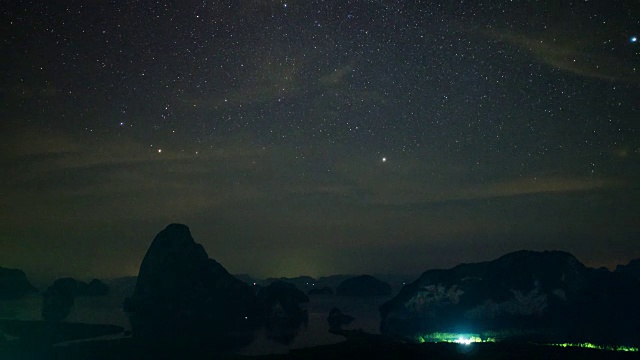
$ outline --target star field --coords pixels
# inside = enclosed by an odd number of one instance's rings
[[[75,1],[66,3],[17,1],[2,5],[3,26],[2,131],[2,167],[7,170],[0,193],[8,201],[2,206],[0,262],[25,268],[29,256],[42,260],[31,271],[118,275],[134,270],[150,238],[168,222],[185,222],[212,255],[233,271],[272,276],[342,272],[418,272],[430,267],[484,259],[519,248],[568,250],[592,266],[611,266],[639,253],[631,243],[638,238],[640,159],[640,49],[636,38],[640,25],[632,0],[608,4],[606,8],[590,0],[567,3],[508,1],[494,2],[319,1]],[[66,268],[57,270],[51,257],[70,259]]]

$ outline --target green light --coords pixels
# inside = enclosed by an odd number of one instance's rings
[[[496,342],[496,338],[487,336],[483,337],[479,334],[434,332],[435,333],[424,334],[415,338],[415,342],[422,343],[428,342],[433,343],[454,343],[466,345],[470,345],[473,343],[481,343]],[[640,350],[636,347],[621,346],[601,345],[585,342],[583,343],[567,343],[543,344],[547,346],[568,347],[577,347],[610,351],[633,352],[639,352]]]
[[[472,343],[495,342],[495,339],[491,338],[482,338],[477,334],[448,333],[444,333],[436,332],[416,337],[416,342],[420,343],[429,342],[435,343],[439,342],[456,343],[460,344],[469,345]]]
[[[576,347],[594,349],[611,351],[634,352],[639,352],[639,349],[634,347],[620,346],[603,345],[599,345],[591,343],[559,343],[557,344],[547,344],[548,346],[567,347]]]

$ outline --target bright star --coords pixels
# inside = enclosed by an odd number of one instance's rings
[[[630,38],[630,42],[632,43],[636,43],[638,40],[637,36],[633,36]]]
[[[387,160],[386,156],[385,158],[384,156],[382,159],[382,162],[386,162]]]

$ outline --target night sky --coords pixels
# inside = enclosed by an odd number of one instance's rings
[[[170,222],[187,223],[196,241],[231,272],[265,276],[325,275],[337,273],[419,273],[428,269],[490,259],[518,249],[570,251],[588,266],[614,266],[640,256],[640,41],[640,8],[637,1],[427,1],[367,0],[39,1],[2,1],[0,109],[0,266],[21,268],[31,276],[109,277],[135,274],[153,237]]]

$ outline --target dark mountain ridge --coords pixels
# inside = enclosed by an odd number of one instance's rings
[[[26,274],[22,270],[0,267],[0,300],[5,299],[12,299],[19,298],[30,293],[36,292],[37,290],[27,278]]]
[[[414,282],[404,287],[396,297],[381,306],[381,332],[392,336],[417,339],[425,334],[436,332],[455,332],[505,334],[521,336],[554,342],[579,341],[636,345],[640,338],[640,312],[635,304],[640,303],[640,280],[628,275],[592,269],[585,266],[569,253],[558,251],[517,251],[491,261],[469,264],[461,264],[449,270],[438,269],[426,271]]]

